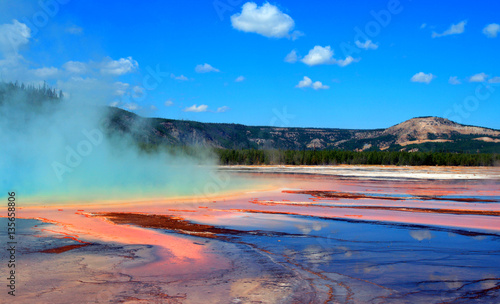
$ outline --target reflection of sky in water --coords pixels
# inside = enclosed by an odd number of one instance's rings
[[[359,279],[369,281],[400,292],[417,292],[408,297],[418,303],[426,297],[439,295],[444,300],[458,296],[463,292],[473,292],[481,289],[495,287],[500,281],[488,279],[500,277],[500,236],[469,233],[453,230],[425,228],[413,226],[393,225],[337,220],[327,220],[297,216],[249,214],[249,218],[245,216],[223,220],[219,223],[227,228],[281,232],[301,235],[289,236],[254,236],[243,235],[237,238],[246,243],[250,243],[279,256],[284,256],[292,262],[301,265],[305,268],[322,273],[338,273]]]

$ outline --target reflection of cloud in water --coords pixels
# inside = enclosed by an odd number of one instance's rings
[[[308,245],[302,252],[302,253],[304,257],[309,263],[314,264],[325,264],[329,263],[332,259],[332,255],[327,251],[323,250],[323,248],[319,246],[315,245]]]
[[[363,271],[366,274],[374,273],[375,274],[381,274],[387,271],[390,271],[394,269],[394,266],[392,265],[368,265],[370,266],[364,265],[359,265],[359,266]]]
[[[457,276],[441,275],[443,276],[438,275],[430,274],[429,279],[432,281],[442,281],[442,283],[444,283],[447,288],[452,289],[457,289],[463,286],[461,280],[460,282]]]
[[[308,234],[312,231],[319,231],[323,228],[329,226],[327,225],[329,224],[316,222],[311,225],[304,225],[298,224],[294,226],[299,229],[303,234]]]
[[[480,235],[478,236],[472,236],[473,239],[478,241],[482,241],[486,239],[488,237],[484,235]]]
[[[431,239],[435,236],[428,230],[411,230],[413,231],[409,231],[410,236],[416,240],[421,241],[427,239]]]
[[[353,252],[348,248],[344,246],[339,246],[336,248],[342,251],[344,251],[345,258],[346,257],[351,257],[353,254]]]

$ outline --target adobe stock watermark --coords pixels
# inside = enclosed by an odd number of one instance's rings
[[[296,116],[288,113],[287,108],[288,107],[284,106],[281,111],[275,108],[271,109],[274,114],[274,115],[270,120],[269,125],[273,127],[286,127],[290,125],[291,120],[295,119]]]
[[[231,182],[231,176],[227,172],[221,171],[213,171],[209,173],[210,177],[209,181],[205,183],[202,188],[198,187],[193,189],[195,199],[194,203],[206,202],[213,201],[213,197],[214,198],[224,190],[228,188]]]
[[[386,8],[378,11],[371,10],[370,13],[372,20],[368,21],[363,28],[357,26],[353,29],[355,33],[353,41],[345,42],[341,42],[339,47],[345,57],[351,56],[355,53],[358,54],[362,52],[361,48],[358,46],[356,42],[360,42],[364,43],[371,41],[381,33],[383,29],[387,27],[392,21],[394,16],[398,15],[403,11],[404,7],[399,0],[389,0],[387,3]]]
[[[76,146],[72,147],[68,145],[65,148],[66,154],[64,163],[53,161],[51,165],[54,172],[59,182],[63,182],[63,178],[64,174],[73,172],[82,162],[84,158],[88,156],[92,153],[93,149],[102,143],[104,136],[100,129],[95,128],[89,131],[85,129],[82,130],[82,133],[86,139],[83,139],[76,144]]]
[[[46,26],[52,18],[53,18],[59,13],[61,5],[64,5],[70,2],[70,0],[39,0],[38,3],[39,8],[30,18],[24,17],[20,20],[27,25],[32,31],[31,35],[36,36],[40,29]]]
[[[458,123],[463,123],[465,119],[469,118],[472,112],[476,111],[479,107],[482,102],[488,100],[495,91],[496,90],[493,86],[493,83],[482,82],[476,86],[473,94],[469,95],[463,99],[461,103],[456,103],[444,113],[443,117]]]
[[[225,14],[230,13],[231,13],[245,1],[242,0],[214,0],[212,4],[214,9],[218,16],[221,22],[222,20],[223,22]]]

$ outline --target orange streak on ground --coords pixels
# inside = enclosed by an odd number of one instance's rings
[[[214,255],[206,252],[209,245],[201,246],[194,244],[192,240],[185,237],[165,234],[151,229],[146,229],[128,225],[117,225],[111,222],[95,217],[83,216],[83,214],[74,210],[66,210],[62,213],[54,208],[24,208],[22,218],[34,218],[58,224],[55,229],[44,229],[44,231],[60,234],[80,242],[77,238],[81,238],[93,242],[113,242],[125,244],[158,245],[157,256],[157,261],[143,265],[134,271],[138,273],[146,271],[152,275],[168,272],[170,274],[180,274],[193,273],[193,269],[197,271],[209,271],[212,267],[225,268],[229,267],[229,262]]]

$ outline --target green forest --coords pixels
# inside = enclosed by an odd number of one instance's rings
[[[292,150],[257,150],[253,149],[241,150],[218,149],[216,152],[222,165],[337,165],[342,164],[359,165],[363,164],[370,165],[425,166],[491,166],[500,165],[500,155],[491,153],[455,153],[433,152],[415,152],[393,151],[368,151],[364,152],[329,150],[304,150],[300,151]]]

